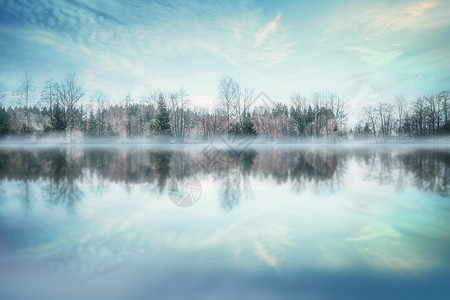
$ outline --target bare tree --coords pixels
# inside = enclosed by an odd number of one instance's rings
[[[311,124],[313,135],[314,133],[314,139],[316,139],[320,129],[320,123],[321,123],[319,119],[320,117],[319,112],[322,105],[322,102],[324,102],[324,98],[326,99],[323,91],[321,92],[317,92],[310,96],[310,100],[313,107],[313,123]]]
[[[328,100],[328,105],[332,112],[334,116],[335,120],[336,129],[342,129],[345,125],[345,123],[347,119],[347,115],[348,113],[346,109],[346,103],[344,98],[343,97],[332,94],[331,95],[331,96]]]
[[[107,107],[109,103],[109,97],[105,94],[102,92],[97,92],[93,97],[93,103],[94,101],[96,107],[97,125],[97,134],[100,135],[105,135],[106,133],[107,122],[106,118],[107,112]]]
[[[412,115],[413,121],[413,126],[416,133],[416,134],[420,135],[424,135],[425,131],[425,108],[424,99],[423,97],[419,97],[413,104],[413,112],[412,110],[413,116]]]
[[[345,111],[345,103],[344,99],[340,97],[335,94],[325,90],[326,91],[317,92],[310,96],[310,100],[313,107],[314,123],[313,121],[314,132],[316,136],[321,134],[321,131],[324,130],[327,137],[328,137],[331,131],[343,126],[345,120],[347,115]]]
[[[6,98],[6,87],[3,81],[1,79],[0,81],[0,108],[3,107],[3,102]],[[0,77],[2,72],[2,71],[0,68]]]
[[[180,103],[181,111],[180,120],[180,124],[181,136],[184,140],[185,134],[185,133],[189,125],[189,121],[188,114],[187,112],[190,101],[189,96],[184,88],[180,88],[178,92]]]
[[[363,111],[368,123],[370,124],[372,132],[374,136],[375,140],[377,140],[377,129],[378,119],[378,115],[375,109],[374,108],[369,106],[364,108]]]
[[[57,83],[51,78],[46,81],[42,91],[41,94],[41,102],[43,103],[44,107],[48,107],[49,108],[50,118],[50,123],[53,124],[54,120],[54,116],[53,107],[56,102],[57,96]]]
[[[186,111],[189,101],[188,96],[184,88],[180,88],[178,91],[170,93],[169,97],[170,103],[169,101],[170,106],[169,106],[171,113],[171,126],[173,129],[174,133],[177,138],[184,138],[185,131],[188,124],[186,117]]]
[[[26,130],[28,130],[30,124],[29,107],[32,95],[34,91],[34,83],[31,77],[28,73],[29,72],[25,72],[24,76],[20,83],[20,86],[18,90],[19,97],[22,105],[24,105],[25,111],[25,124]]]
[[[379,116],[380,128],[381,135],[386,139],[391,133],[392,127],[392,109],[392,105],[388,103],[383,103],[379,102],[377,106],[376,110]]]
[[[236,83],[236,89],[237,89],[235,102],[234,106],[234,110],[239,124],[238,123],[239,128],[239,132],[242,132],[242,128],[245,121],[246,122],[249,115],[252,99],[253,101],[254,90],[253,88],[243,85],[239,83]]]
[[[394,108],[396,112],[398,122],[397,123],[397,134],[399,138],[403,133],[403,128],[404,118],[405,112],[407,108],[407,105],[403,96],[396,96],[394,100]]]
[[[300,109],[298,110],[302,111],[306,110],[307,107],[306,102],[306,98],[301,95],[301,94],[298,93],[292,97],[291,98],[291,106],[292,106],[296,109]]]
[[[227,137],[229,134],[230,124],[230,120],[233,114],[233,108],[235,108],[235,101],[238,96],[238,91],[239,91],[237,83],[229,76],[225,76],[220,80],[218,90],[218,108],[225,114],[227,122],[226,126],[227,132]]]
[[[251,108],[251,103],[254,97],[254,87],[242,86],[240,90],[241,100],[242,98],[243,104],[243,114],[246,115],[248,114]]]
[[[68,125],[70,129],[70,141],[72,141],[74,127],[75,125],[75,116],[76,106],[80,99],[84,96],[85,92],[81,86],[77,81],[75,74],[71,73],[68,73],[65,79],[60,82],[57,86],[57,91],[58,97],[61,103],[63,103],[66,113],[68,119],[66,121],[66,131]]]
[[[425,106],[426,118],[426,124],[428,128],[428,133],[436,134],[437,131],[439,131],[440,124],[439,119],[439,106],[437,102],[437,97],[433,94],[429,94],[423,97]]]

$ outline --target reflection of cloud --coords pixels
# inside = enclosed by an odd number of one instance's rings
[[[257,255],[259,258],[270,266],[277,270],[278,270],[278,262],[275,256],[269,253],[267,249],[260,243],[259,242],[255,242],[254,245],[255,251]]]
[[[381,237],[386,238],[398,238],[402,237],[402,234],[393,228],[393,227],[386,223],[380,222],[376,222],[363,227],[353,238],[347,238],[346,241],[350,241],[359,242]]]
[[[405,255],[403,248],[404,244],[393,241],[403,237],[404,236],[389,224],[377,221],[362,228],[352,237],[346,239],[347,242],[363,243],[364,247],[360,248],[359,244],[356,244],[365,260],[370,264],[377,268],[384,269],[388,268],[395,270],[412,270],[418,262],[413,257]]]
[[[260,260],[264,262],[268,265],[279,271],[279,267],[280,263],[286,252],[287,245],[291,247],[297,245],[292,241],[292,237],[287,232],[285,227],[277,224],[269,224],[263,227],[256,230],[249,230],[247,238],[253,238],[254,242],[254,250],[257,256]]]
[[[365,248],[364,251],[368,257],[368,261],[375,266],[381,269],[385,269],[386,267],[391,269],[398,270],[413,270],[413,263],[411,263],[410,259],[406,258],[399,257],[399,255],[394,256],[391,251],[381,250],[377,250],[370,248]]]

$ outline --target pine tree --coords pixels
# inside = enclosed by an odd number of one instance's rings
[[[65,113],[62,107],[57,103],[54,108],[53,111],[54,116],[52,122],[51,126],[54,131],[58,131],[60,132],[65,131],[66,128],[64,118]]]
[[[91,110],[89,115],[88,124],[88,129],[87,131],[89,135],[93,136],[98,135],[98,120],[96,120],[95,115],[93,111],[94,110]]]
[[[171,130],[169,122],[170,119],[168,110],[167,110],[164,98],[162,94],[160,94],[159,97],[157,104],[157,110],[154,116],[154,120],[152,126],[152,128],[157,134],[162,135],[169,135],[171,132]]]
[[[4,108],[0,106],[0,136],[5,136],[9,134],[9,117],[8,113]]]
[[[242,126],[242,133],[245,135],[256,135],[255,125],[254,124],[249,113],[247,113],[247,115],[244,119]]]

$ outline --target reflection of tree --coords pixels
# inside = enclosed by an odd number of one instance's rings
[[[189,151],[175,151],[172,153],[170,166],[171,172],[180,182],[187,178],[196,175],[200,172],[199,165],[196,159],[196,155]]]
[[[48,193],[47,194],[47,203],[52,206],[63,206],[70,212],[74,212],[77,204],[81,201],[83,194],[82,190],[78,187],[73,179],[68,178],[68,180],[57,182],[54,183],[50,182],[51,187],[47,189]]]
[[[306,188],[312,187],[315,189],[331,189],[336,186],[340,186],[340,178],[345,169],[346,151],[338,151],[331,149],[318,147],[320,148],[307,149],[303,148],[293,150],[288,148],[261,150],[258,154],[255,165],[255,173],[264,178],[273,178],[277,184],[290,183],[294,190],[299,191]]]
[[[170,171],[170,164],[172,153],[167,151],[162,151],[160,152],[151,152],[150,155],[150,161],[152,164],[156,179],[157,179],[157,183],[159,190],[160,194],[164,190]]]
[[[449,197],[450,173],[450,152],[439,150],[420,150],[401,157],[402,162],[405,170],[413,174],[414,184],[420,189],[427,191],[434,191],[444,197]]]
[[[28,215],[30,208],[30,199],[29,186],[29,182],[28,178],[25,178],[24,183],[25,186],[24,187],[23,204],[26,216],[27,215]],[[29,153],[25,153],[24,158],[23,164],[24,170],[28,170],[30,166],[29,165],[30,158],[29,160]]]
[[[337,159],[336,155],[333,151],[329,151],[325,149],[322,149],[318,151],[308,150],[304,155],[304,160],[307,165],[311,167],[309,168],[313,173],[315,178],[328,179],[332,177],[336,169],[337,163],[336,164]]]
[[[6,177],[8,169],[8,160],[9,162],[8,156],[4,151],[0,151],[0,178],[2,178]],[[4,190],[3,189],[3,185],[0,184],[0,195],[4,195],[6,194]],[[4,200],[5,202],[5,197],[0,197],[0,206],[3,205]]]
[[[23,198],[23,205],[25,212],[26,215],[28,215],[30,211],[31,207],[30,193],[29,189],[29,184],[28,180],[25,180],[24,185],[24,194],[22,200]]]
[[[224,172],[226,176],[221,177],[221,184],[219,197],[219,201],[221,206],[224,211],[230,211],[241,202],[241,187],[240,185],[241,181],[240,179],[241,177],[237,169],[229,170],[229,169]]]
[[[237,152],[232,150],[226,151],[219,151],[218,149],[220,155],[214,156],[219,158],[218,160],[210,163],[214,165],[215,169],[214,178],[220,184],[219,193],[219,200],[221,208],[225,211],[230,211],[244,200],[249,199],[252,195],[252,191],[250,185],[249,178],[251,174],[251,169],[256,156],[256,152],[252,150],[246,150],[241,152]]]
[[[292,163],[290,168],[292,185],[295,190],[300,190],[306,188],[308,184],[312,184],[315,189],[332,189],[336,186],[340,187],[340,180],[344,171],[344,164],[346,161],[346,157],[345,152],[337,152],[336,150],[324,148],[319,148],[317,149],[311,149],[299,152],[295,154],[295,158],[292,159]]]
[[[23,192],[23,205],[27,214],[34,199],[34,194],[31,190],[30,183],[41,179],[44,183],[41,189],[45,200],[52,206],[61,205],[65,207],[69,210],[73,210],[82,197],[82,193],[76,183],[82,174],[82,165],[78,159],[73,157],[72,149],[65,150],[47,149],[42,151],[25,150],[19,151],[14,150],[1,152],[2,160],[4,165],[2,169],[1,178],[13,179],[22,181],[24,185]]]
[[[413,184],[420,190],[437,192],[440,196],[449,197],[450,173],[450,152],[436,149],[430,149],[398,151],[393,151],[393,149],[381,149],[375,148],[370,150],[364,149],[354,153],[356,159],[362,163],[367,171],[367,177],[371,180],[377,180],[380,185],[388,185],[394,183],[400,188],[404,185],[405,177],[410,177]]]
[[[60,148],[36,150],[26,150],[6,149],[0,150],[0,180],[19,180],[23,186],[20,197],[26,211],[32,207],[36,182],[44,182],[41,190],[47,203],[51,206],[63,206],[70,211],[74,210],[83,197],[83,192],[78,186],[80,182],[87,180],[96,182],[96,186],[105,186],[112,182],[121,182],[130,187],[134,184],[150,185],[150,191],[162,193],[171,175],[182,181],[191,176],[210,175],[220,186],[220,204],[223,210],[227,211],[231,210],[244,200],[252,197],[251,178],[279,185],[288,184],[297,192],[305,189],[324,190],[333,190],[341,187],[343,176],[347,168],[347,162],[351,159],[359,163],[367,180],[375,180],[379,185],[394,184],[400,187],[406,182],[414,184],[418,189],[435,192],[444,197],[449,197],[450,173],[450,152],[446,150],[417,150],[381,148],[337,149],[323,147],[307,148],[273,148],[267,147],[256,151],[248,150],[238,153],[231,151],[218,150],[213,156],[215,159],[202,168],[200,162],[206,160],[200,149],[191,149],[170,151],[166,150],[121,148],[117,149],[94,149]]]
[[[369,180],[377,180],[379,185],[387,185],[393,183],[393,169],[395,168],[392,155],[393,156],[394,152],[390,149],[385,149],[383,148],[379,149],[363,149],[356,152],[357,155],[362,155],[368,169],[367,175]]]
[[[48,204],[52,206],[64,206],[68,211],[72,212],[75,210],[77,203],[81,201],[83,193],[76,183],[78,179],[82,176],[82,165],[74,155],[74,151],[71,147],[66,150],[57,150],[53,152],[52,159],[50,160],[48,165],[50,169],[49,172],[50,176],[48,186],[43,190],[46,197],[45,197]]]
[[[319,149],[304,150],[278,149],[269,148],[258,151],[245,151],[241,155],[237,155],[232,152],[226,152],[216,164],[214,175],[216,179],[220,184],[221,191],[219,200],[222,208],[225,210],[231,210],[243,200],[252,196],[252,191],[249,185],[249,179],[251,174],[260,177],[260,180],[265,179],[271,179],[278,185],[290,182],[295,190],[300,190],[311,184],[313,188],[320,189],[326,188],[330,189],[340,185],[340,178],[343,173],[345,160],[346,155],[332,150],[319,148]]]

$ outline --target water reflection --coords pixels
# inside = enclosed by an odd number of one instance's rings
[[[223,210],[230,211],[244,200],[253,198],[252,180],[269,182],[273,186],[289,184],[292,190],[299,192],[306,190],[330,191],[341,189],[352,182],[344,181],[349,162],[356,162],[364,180],[376,182],[380,186],[393,184],[400,189],[406,185],[413,185],[419,190],[432,192],[444,197],[449,197],[450,173],[450,151],[442,148],[425,149],[403,148],[346,148],[338,149],[322,147],[296,149],[271,147],[252,149],[237,154],[232,151],[219,150],[215,161],[208,161],[200,149],[171,150],[118,148],[107,149],[67,148],[32,149],[0,149],[0,181],[17,181],[22,183],[22,200],[25,210],[29,211],[34,195],[30,191],[29,182],[38,182],[45,201],[51,206],[63,206],[70,212],[75,211],[77,204],[83,200],[83,191],[78,184],[85,182],[94,182],[99,188],[110,183],[123,183],[129,187],[134,184],[147,186],[150,192],[163,193],[170,178],[185,179],[195,175],[200,178],[211,177],[215,183],[220,195],[218,199]]]
[[[358,161],[365,170],[365,176],[367,180],[376,181],[380,186],[394,184],[399,188],[403,187],[410,184],[414,186],[419,190],[432,192],[444,197],[449,197],[449,182],[450,176],[449,172],[450,166],[450,150],[441,148],[431,148],[426,149],[422,148],[417,149],[411,148],[403,148],[399,149],[391,148],[378,148],[359,150],[352,153],[352,158]]]
[[[440,297],[439,288],[446,286],[450,267],[449,248],[449,184],[450,150],[445,148],[381,147],[296,147],[290,146],[258,147],[242,152],[218,150],[210,162],[200,146],[180,148],[140,148],[122,147],[97,149],[88,147],[25,149],[4,148],[0,151],[0,292],[9,291],[14,295],[26,290],[31,294],[55,293],[53,298],[41,296],[42,299],[65,299],[66,290],[52,289],[53,279],[68,274],[87,283],[93,278],[107,288],[102,298],[117,295],[110,288],[123,288],[123,299],[134,299],[127,293],[143,292],[141,299],[160,298],[154,291],[173,290],[173,283],[189,277],[186,287],[211,288],[211,278],[222,285],[224,298],[232,298],[237,286],[241,285],[239,292],[264,291],[276,298],[320,298],[324,285],[333,291],[324,298],[335,298],[334,291],[346,294],[345,289],[354,291],[355,281],[375,292],[397,288],[405,297],[415,287],[418,292],[431,289]],[[181,182],[194,176],[199,179],[203,185],[202,198],[193,206],[183,209],[173,205],[165,192],[174,178]],[[73,299],[84,299],[77,284]],[[367,298],[364,289],[354,298]],[[200,294],[188,298],[206,298]],[[21,288],[25,280],[28,289]],[[34,288],[30,282],[38,282]]]
[[[163,151],[161,152],[150,152],[150,163],[153,169],[159,192],[163,191],[166,185],[166,183],[170,173],[170,164],[172,153],[170,152]]]

